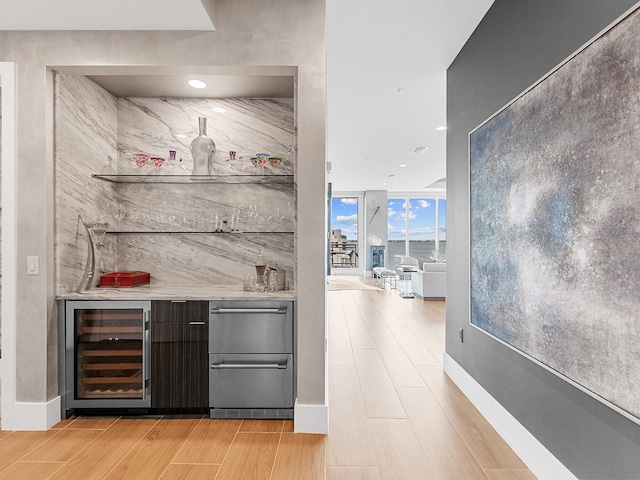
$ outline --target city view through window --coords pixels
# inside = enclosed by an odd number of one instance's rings
[[[388,199],[388,259],[391,261],[386,264],[391,266],[395,255],[407,255],[423,261],[432,258],[437,250],[440,254],[446,254],[446,199],[432,198],[414,198],[398,197]]]
[[[331,238],[331,265],[335,268],[359,268],[360,264],[360,256],[358,238],[358,197],[342,197],[332,199]]]
[[[446,198],[426,198],[394,197],[388,199],[388,240],[386,256],[386,267],[393,267],[395,255],[406,255],[416,258],[421,262],[434,258],[434,251],[443,256],[446,252]],[[331,206],[331,265],[336,268],[360,268],[361,253],[359,249],[358,214],[358,197],[334,197]]]

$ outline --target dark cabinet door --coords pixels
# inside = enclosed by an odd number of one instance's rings
[[[208,405],[208,302],[202,301],[174,302],[170,301],[153,301],[151,307],[152,324],[151,329],[152,348],[151,357],[151,405],[155,408],[178,409],[206,409]]]

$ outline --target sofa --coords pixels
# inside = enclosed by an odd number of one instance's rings
[[[446,297],[446,263],[423,262],[422,268],[411,274],[413,294],[423,299],[442,299]]]

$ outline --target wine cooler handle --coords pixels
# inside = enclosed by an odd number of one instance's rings
[[[143,387],[145,392],[144,397],[148,399],[150,395],[150,391],[151,361],[151,349],[150,320],[150,316],[151,312],[147,310],[148,311],[144,311],[144,340],[143,344],[144,366],[144,383]]]

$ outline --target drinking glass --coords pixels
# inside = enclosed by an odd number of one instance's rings
[[[150,157],[150,155],[141,153],[133,154],[133,158],[136,165],[141,169],[149,161]]]
[[[135,231],[138,226],[137,223],[140,217],[137,205],[132,205],[130,211],[128,215],[132,225],[131,229]]]
[[[278,169],[281,165],[282,163],[282,159],[278,157],[271,157],[270,156],[269,161],[271,165],[274,169]]]
[[[170,150],[169,153],[168,166],[170,170],[170,174],[173,174],[176,162],[176,153],[178,153],[174,150]]]
[[[154,172],[156,172],[153,174],[159,174],[160,170],[160,167],[164,164],[165,160],[164,158],[160,157],[151,157],[150,159],[156,168]]]
[[[122,206],[118,205],[116,208],[115,216],[116,220],[116,229],[120,229],[121,227],[121,222],[125,219],[127,214],[126,209]]]

